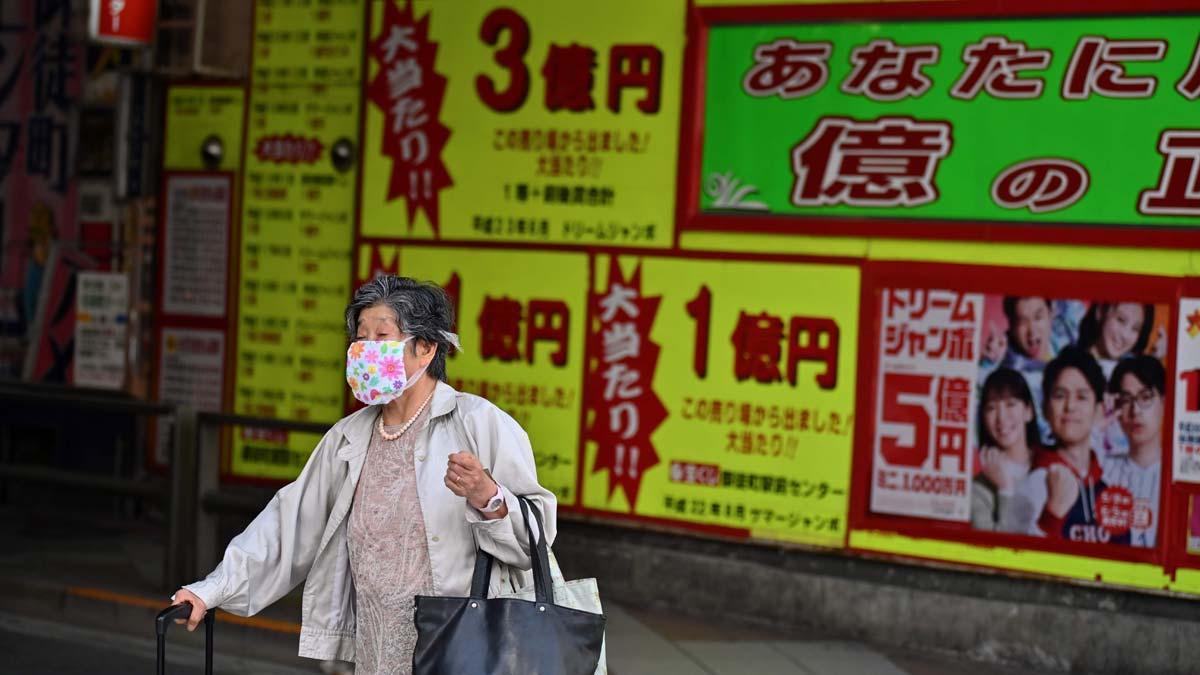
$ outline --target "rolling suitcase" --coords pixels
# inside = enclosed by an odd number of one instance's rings
[[[171,626],[175,619],[189,617],[192,611],[192,606],[190,602],[183,603],[166,608],[157,615],[155,622],[157,645],[157,675],[166,675],[165,652],[165,641],[167,629]],[[215,611],[208,611],[204,617],[205,633],[205,675],[213,675],[213,632]]]

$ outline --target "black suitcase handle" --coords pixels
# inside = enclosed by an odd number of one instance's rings
[[[179,604],[168,607],[158,614],[155,621],[157,644],[157,675],[165,675],[165,640],[167,629],[175,619],[190,617],[193,607],[191,603],[186,601]],[[215,610],[206,611],[204,620],[206,637],[205,642],[205,675],[212,675],[213,657],[213,633]]]

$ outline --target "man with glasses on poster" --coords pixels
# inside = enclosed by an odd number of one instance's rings
[[[1102,459],[1105,483],[1126,488],[1134,499],[1131,527],[1131,546],[1154,548],[1156,540],[1161,474],[1162,440],[1166,375],[1162,363],[1152,356],[1140,355],[1122,360],[1116,364],[1108,384],[1108,391],[1115,396],[1115,406],[1121,428],[1128,440],[1129,452]]]

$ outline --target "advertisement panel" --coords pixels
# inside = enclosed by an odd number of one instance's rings
[[[455,2],[378,0],[372,3],[367,59],[361,233],[366,238],[428,239],[650,247],[669,247],[673,240],[674,200],[686,1],[649,2],[612,0],[601,3],[554,3],[520,0],[500,5],[482,0]]]
[[[193,175],[166,173],[164,179],[162,244],[163,262],[162,311],[167,314],[218,317],[226,316],[229,245],[230,230],[233,213],[233,182],[230,175]]]
[[[975,418],[974,374],[983,297],[975,294],[943,290],[905,289],[884,289],[877,389],[871,507],[875,512],[967,521],[970,509],[968,483],[971,477],[967,440]]]
[[[1176,370],[1173,384],[1177,389],[1174,406],[1173,469],[1172,478],[1177,482],[1200,483],[1200,298],[1181,298],[1176,329]]]
[[[75,358],[73,364],[73,381],[76,386],[118,390],[124,385],[126,377],[127,330],[129,306],[128,278],[122,273],[81,272],[77,275],[75,339]]]
[[[908,517],[892,525],[903,531],[968,542],[1004,541],[1023,548],[1057,550],[1098,557],[1141,558],[1157,547],[1162,513],[1164,437],[1171,384],[1166,375],[1170,327],[1174,325],[1171,303],[1150,301],[1138,283],[1076,277],[1077,288],[1089,288],[1094,297],[1062,297],[1045,292],[1058,286],[1049,280],[1006,283],[993,273],[994,282],[953,290],[935,285],[889,283],[877,289],[880,323],[869,506],[870,512]],[[919,519],[944,519],[956,525],[914,525]],[[1009,293],[979,292],[984,286],[1012,288]],[[1114,547],[1141,549],[1144,553],[1123,555]]]
[[[75,270],[95,268],[95,261],[80,250],[81,231],[78,210],[79,181],[75,176],[80,124],[85,51],[79,24],[72,20],[71,2],[39,3],[29,1],[0,3],[0,379],[70,384],[73,354]]]
[[[857,267],[758,260],[729,260],[597,255],[594,267],[589,326],[581,503],[587,510],[676,524],[741,536],[822,546],[840,546],[844,543],[854,421],[859,272]]]
[[[704,110],[693,209],[702,215],[739,214],[845,218],[820,222],[824,232],[991,237],[998,222],[1192,228],[1200,209],[1192,166],[1197,132],[1191,110],[1200,92],[1200,54],[1196,39],[1200,16],[1048,17],[1029,18],[852,20],[832,22],[824,16],[807,22],[708,26],[702,68]],[[746,226],[781,231],[814,231],[814,220],[750,219]],[[687,226],[722,228],[716,220]],[[1036,238],[1037,229],[1025,228],[1025,239]],[[865,219],[892,219],[873,226]]]

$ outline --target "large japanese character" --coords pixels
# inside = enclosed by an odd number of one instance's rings
[[[46,177],[55,191],[64,195],[67,189],[68,157],[68,141],[66,125],[56,122],[51,116],[31,116],[28,123],[26,154],[26,169],[29,174]]]
[[[408,129],[415,129],[420,127],[428,121],[428,116],[425,112],[425,104],[424,100],[401,97],[394,102],[391,111],[394,116],[392,123],[392,134],[399,134]]]
[[[522,306],[517,300],[507,297],[496,298],[486,295],[478,320],[481,333],[480,349],[483,360],[494,358],[507,362],[520,359],[520,338],[522,314]]]
[[[641,337],[636,324],[632,322],[615,322],[603,330],[604,355],[603,359],[607,363],[628,358],[636,358],[640,355]]]
[[[618,397],[624,399],[638,398],[643,392],[643,388],[638,384],[640,379],[640,371],[630,368],[623,362],[617,362],[608,367],[603,373],[605,383],[604,400],[610,401]]]
[[[936,44],[908,46],[899,46],[889,39],[877,39],[864,46],[855,48],[851,53],[852,73],[842,82],[841,90],[849,94],[864,95],[876,101],[894,101],[909,97],[919,97],[931,87],[933,81],[921,71],[923,66],[937,63],[941,50]]]
[[[74,74],[74,57],[76,48],[65,32],[52,36],[39,34],[34,48],[33,65],[34,106],[37,111],[44,111],[47,103],[53,103],[59,110],[66,111],[71,107],[72,100],[67,89]]]
[[[959,377],[943,377],[938,379],[937,400],[938,411],[937,418],[939,422],[957,423],[965,425],[968,421],[970,396],[972,384],[968,379]]]
[[[397,51],[403,48],[405,52],[414,53],[418,52],[418,44],[413,38],[417,29],[413,26],[391,25],[387,39],[381,44],[384,51],[383,60],[384,64],[389,64],[396,59]]]
[[[533,300],[529,301],[528,322],[526,333],[526,361],[533,363],[534,345],[540,341],[549,341],[558,347],[550,356],[552,364],[560,367],[565,365],[567,360],[569,322],[569,308],[564,301]]]
[[[790,323],[787,368],[788,382],[795,387],[797,381],[799,364],[804,361],[821,363],[825,366],[824,371],[814,378],[821,389],[835,389],[837,381],[839,342],[840,331],[836,322],[832,319],[820,317],[797,317],[792,318]]]
[[[751,314],[741,311],[734,331],[731,338],[734,349],[734,373],[737,380],[742,381],[752,377],[758,382],[767,383],[780,381],[782,377],[779,364],[782,355],[783,321],[780,317],[765,313]]]
[[[638,297],[638,292],[636,288],[628,287],[618,283],[612,283],[610,292],[599,300],[600,309],[602,310],[601,321],[606,323],[612,321],[616,316],[618,312],[623,312],[628,318],[637,318],[639,314],[638,305],[634,302]]]
[[[1194,50],[1191,63],[1187,72],[1179,81],[1176,86],[1177,91],[1183,96],[1189,100],[1194,100],[1200,96],[1200,40],[1198,40]]]
[[[806,96],[820,90],[829,77],[828,59],[832,52],[832,46],[830,42],[802,43],[784,37],[768,44],[757,45],[754,52],[755,64],[743,78],[743,89],[749,95],[758,97],[777,96],[788,99]]]
[[[886,117],[867,122],[838,117],[824,117],[803,141],[792,150],[793,170],[797,177],[791,201],[797,206],[818,206],[838,204],[873,207],[897,206],[914,207],[934,201],[939,197],[934,178],[939,161],[949,153],[952,144],[950,123],[937,121],[921,122],[903,117]]]
[[[620,113],[621,92],[627,88],[639,88],[645,90],[645,96],[637,102],[636,106],[641,112],[649,114],[658,112],[660,107],[663,57],[661,50],[651,45],[613,45],[610,50],[609,59],[607,106],[613,113]]]
[[[1136,62],[1159,61],[1166,55],[1167,43],[1163,40],[1110,40],[1102,37],[1086,36],[1079,39],[1063,80],[1061,97],[1071,100],[1087,99],[1093,93],[1103,96],[1118,98],[1147,98],[1153,95],[1157,85],[1157,79],[1153,76],[1128,76],[1123,62]]]
[[[933,469],[944,471],[944,462],[948,459],[953,459],[957,461],[954,469],[961,472],[966,470],[966,457],[968,432],[966,427],[937,425],[934,434],[934,452]]]
[[[594,49],[574,43],[568,46],[551,44],[541,72],[545,80],[545,105],[548,110],[555,111],[565,109],[575,113],[594,109],[592,91],[594,80],[593,70],[596,65],[596,54]]]
[[[981,89],[985,89],[991,96],[998,98],[1036,98],[1041,95],[1045,84],[1042,78],[1019,78],[1020,72],[1028,70],[1043,70],[1049,66],[1051,59],[1051,50],[1031,50],[1022,42],[1010,42],[1006,37],[992,36],[964,47],[962,58],[967,67],[950,91],[953,97],[969,100],[975,98]]]
[[[423,80],[423,72],[420,64],[415,57],[396,60],[387,70],[388,89],[390,97],[394,99],[401,98],[412,91],[421,87]]]
[[[615,433],[619,433],[621,438],[626,440],[632,438],[639,432],[639,411],[636,405],[625,400],[609,409],[609,430]]]
[[[1186,130],[1173,129],[1162,132],[1157,148],[1164,159],[1158,186],[1141,192],[1137,209],[1144,215],[1174,215],[1195,216],[1200,215],[1200,130]]]
[[[413,166],[423,164],[429,156],[429,143],[428,138],[424,130],[419,129],[409,132],[400,139],[401,156],[403,160]]]
[[[1077,202],[1087,191],[1090,184],[1090,176],[1083,164],[1063,158],[1038,158],[1017,163],[1002,171],[993,182],[991,190],[992,199],[999,206],[1010,209],[1027,208],[1035,214],[1067,208]]]

